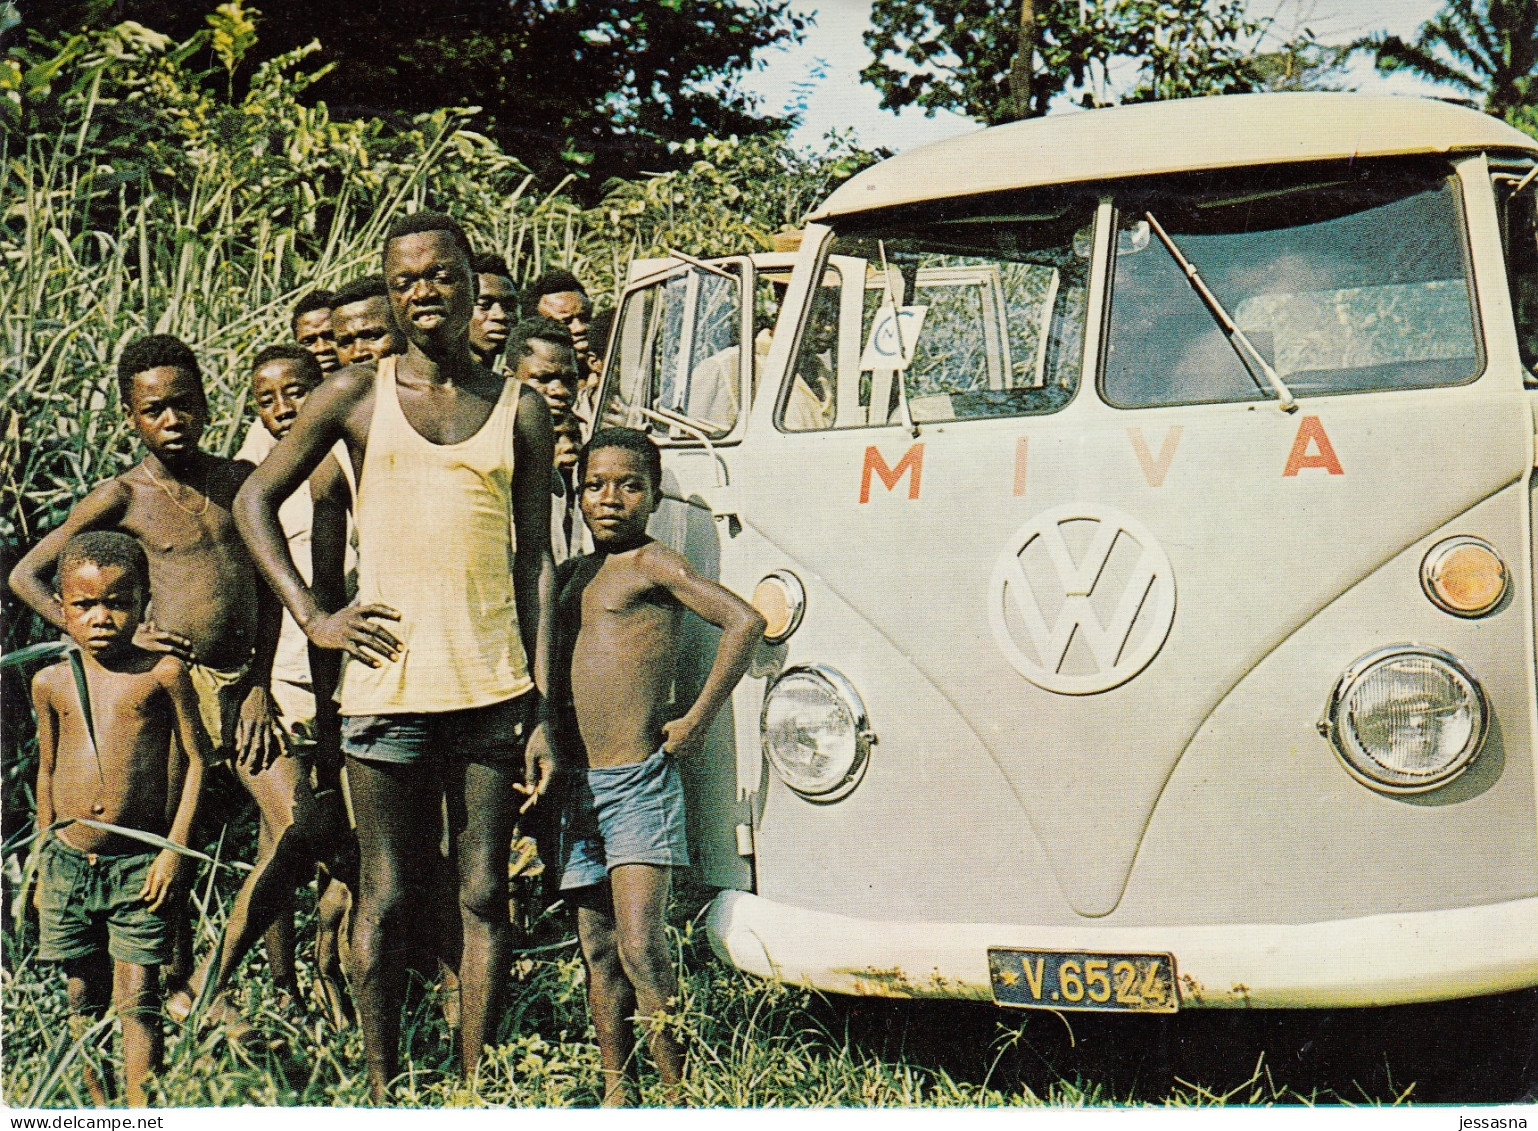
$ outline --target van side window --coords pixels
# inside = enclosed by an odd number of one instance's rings
[[[1286,170],[1252,169],[1171,179],[1117,201],[1119,217],[1102,395],[1113,405],[1126,408],[1258,400],[1273,395],[1259,366],[1242,359],[1217,317],[1192,287],[1175,252],[1191,263],[1236,324],[1296,396],[1456,385],[1479,376],[1482,358],[1456,183],[1445,163],[1382,161]]]
[[[1077,387],[1082,358],[1093,210],[1089,202],[1077,201],[1040,214],[1010,211],[975,218],[955,210],[947,218],[920,217],[885,229],[836,234],[807,310],[790,377],[780,395],[779,425],[789,432],[895,425],[906,415],[920,423],[1030,415],[1056,411],[1069,401]]]
[[[621,425],[650,431],[659,442],[697,440],[696,431],[716,440],[733,431],[741,412],[743,308],[741,266],[728,262],[712,270],[694,267],[676,269],[651,284],[630,290],[623,301],[609,367],[618,369],[618,381],[612,381],[600,416],[605,426]]]

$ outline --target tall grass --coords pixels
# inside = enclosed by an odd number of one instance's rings
[[[1020,1019],[965,1006],[962,1030],[940,1024],[893,1047],[898,1006],[883,1003],[864,1017],[844,1003],[728,970],[715,961],[690,921],[672,932],[684,981],[682,1000],[670,1021],[689,1049],[683,1103],[711,1107],[880,1107],[1077,1106],[1125,1103],[1194,1106],[1320,1102],[1341,1096],[1292,1089],[1273,1080],[1263,1056],[1221,1082],[1185,1082],[1157,1074],[1140,1080],[1094,1079],[1044,1063],[1042,1032],[1063,1029],[1057,1018]],[[473,1089],[463,1087],[454,1069],[452,1033],[444,1026],[435,990],[416,982],[402,1021],[403,1069],[392,1090],[392,1101],[407,1106],[592,1106],[602,1097],[598,1054],[586,1013],[583,968],[573,945],[518,959],[500,1032]],[[333,1031],[318,1012],[279,1006],[258,957],[251,959],[239,980],[245,1013],[274,1039],[271,1048],[254,1054],[235,1049],[218,1030],[171,1029],[164,1070],[150,1087],[154,1102],[176,1106],[348,1106],[368,1103],[359,1031]],[[62,988],[38,970],[23,939],[14,938],[3,987],[6,1001],[3,1099],[13,1106],[78,1107],[84,1104],[82,1062],[105,1054],[106,1025],[79,1042],[68,1037]],[[645,1054],[638,1058],[642,1103],[667,1102]],[[1361,1102],[1403,1102],[1410,1089],[1344,1097]],[[301,990],[311,989],[308,963],[300,962]]]
[[[773,140],[706,142],[691,169],[634,183],[615,182],[600,206],[585,211],[554,186],[536,186],[522,164],[473,129],[473,113],[447,109],[393,125],[376,120],[334,121],[323,106],[306,106],[299,97],[321,72],[301,69],[312,49],[294,51],[258,66],[248,94],[232,102],[188,66],[200,41],[175,44],[134,23],[91,34],[65,51],[72,84],[34,99],[24,128],[0,131],[0,500],[0,541],[25,545],[52,527],[86,488],[129,465],[134,453],[113,387],[113,361],[127,339],[150,332],[176,333],[202,360],[213,413],[207,447],[228,454],[246,426],[245,362],[261,345],[289,338],[288,312],[301,294],[377,270],[382,233],[396,216],[430,206],[459,216],[480,246],[506,256],[521,282],[556,264],[573,270],[605,305],[633,256],[677,248],[700,255],[767,248],[771,231],[792,224],[841,178],[869,159],[841,142],[820,158],[792,153]]]
[[[722,966],[712,955],[695,919],[681,913],[670,930],[683,997],[669,1019],[688,1050],[683,1102],[708,1107],[876,1107],[1357,1105],[1504,1100],[1521,1092],[1521,1081],[1510,1074],[1534,1011],[1515,994],[1472,1003],[1328,1013],[1197,1013],[1169,1018],[1090,1017],[998,1011],[979,1004],[843,999],[757,979]],[[500,1030],[472,1090],[459,1083],[437,992],[417,981],[408,997],[402,1024],[403,1066],[391,1099],[406,1106],[591,1106],[602,1096],[598,1054],[587,1015],[582,963],[560,922],[548,923],[558,940],[515,959]],[[236,980],[242,1010],[274,1040],[271,1049],[252,1053],[233,1048],[219,1030],[169,1027],[165,1069],[150,1086],[154,1102],[177,1106],[273,1105],[348,1106],[368,1103],[359,1032],[334,1031],[318,1007],[280,1005],[257,950]],[[8,934],[3,974],[5,1059],[0,1096],[10,1106],[82,1106],[82,1064],[111,1033],[106,1025],[78,1045],[68,1036],[62,982],[36,964],[30,926]],[[212,946],[232,882],[219,876],[199,936]],[[667,1102],[645,1053],[637,1062],[643,1104]],[[311,966],[300,958],[300,993],[314,1003]],[[314,900],[305,895],[299,937],[308,937]]]
[[[94,101],[54,133],[10,141],[9,175],[0,180],[0,255],[7,267],[0,275],[0,539],[26,544],[57,523],[74,500],[96,482],[127,467],[135,455],[115,391],[114,358],[128,339],[150,332],[173,333],[190,343],[202,363],[213,416],[206,447],[228,455],[247,426],[245,361],[263,344],[289,338],[288,313],[300,294],[376,270],[382,231],[394,216],[448,199],[462,205],[467,194],[449,195],[445,178],[463,169],[480,145],[448,114],[422,124],[409,160],[400,160],[382,184],[344,174],[326,223],[318,232],[273,217],[292,207],[252,188],[222,161],[193,162],[182,171],[187,179],[169,185],[148,174],[127,182],[111,164],[99,164],[79,143],[93,129]],[[531,199],[525,175],[481,207],[495,219],[482,239],[529,265],[582,261],[573,253],[580,212],[554,198]]]

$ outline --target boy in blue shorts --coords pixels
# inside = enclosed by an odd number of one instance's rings
[[[83,701],[69,662],[54,663],[32,681],[38,740],[36,811],[40,845],[36,901],[40,924],[39,958],[64,966],[73,1034],[81,1035],[110,994],[122,1024],[127,1101],[145,1105],[144,1076],[159,1068],[162,1042],[158,968],[172,955],[166,898],[187,877],[187,859],[171,849],[158,849],[100,825],[151,833],[183,846],[188,843],[211,747],[200,721],[198,699],[185,662],[171,654],[147,651],[133,643],[150,595],[147,557],[136,539],[120,532],[91,531],[70,537],[59,556],[56,601],[65,631],[79,649],[86,693]],[[189,759],[173,818],[167,822],[168,753],[174,734]],[[111,1075],[87,1066],[87,1088],[97,1106],[107,1103]]]
[[[596,551],[562,563],[557,575],[556,640],[551,675],[550,717],[556,766],[572,770],[562,887],[578,910],[578,928],[588,975],[589,1003],[601,1051],[606,1107],[632,1103],[633,1016],[646,1024],[677,1005],[678,989],[664,930],[672,867],[687,866],[683,796],[677,760],[699,749],[716,714],[748,667],[766,622],[738,596],[694,572],[684,557],[647,537],[646,522],[660,502],[661,464],[658,448],[642,432],[617,428],[597,431],[581,452],[578,468],[579,503]],[[723,630],[713,665],[695,702],[680,718],[669,708],[682,614],[687,609]],[[683,1066],[683,1047],[665,1025],[650,1023],[650,1046],[670,1099],[678,1100]],[[540,745],[543,727],[530,744],[530,761],[545,761],[539,785],[526,788],[533,805],[551,779],[552,761]]]

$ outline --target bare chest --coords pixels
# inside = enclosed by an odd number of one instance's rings
[[[54,714],[58,721],[61,763],[72,750],[79,758],[95,761],[89,753],[94,746],[104,768],[110,770],[113,764],[131,757],[151,738],[154,745],[163,746],[169,730],[169,713],[164,691],[152,674],[87,679],[89,713],[87,717],[72,677],[67,674],[59,681],[53,697]]]
[[[660,597],[655,588],[627,575],[628,571],[611,570],[607,564],[587,586],[582,594],[581,613],[582,635],[594,638],[614,639],[621,638],[653,647],[666,646],[671,640],[676,618],[676,606],[665,597]]]
[[[241,545],[230,510],[209,497],[188,492],[179,500],[159,490],[156,486],[135,483],[129,507],[122,520],[122,527],[140,541],[153,566],[172,566],[186,562],[205,562],[210,558],[238,558]]]

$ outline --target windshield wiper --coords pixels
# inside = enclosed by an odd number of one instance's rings
[[[1189,282],[1225,333],[1239,358],[1254,379],[1257,366],[1278,399],[1279,407],[1285,412],[1295,411],[1298,407],[1295,398],[1273,366],[1258,351],[1203,280],[1197,268],[1181,251],[1150,211],[1145,211],[1144,216],[1157,236],[1185,273]]]

